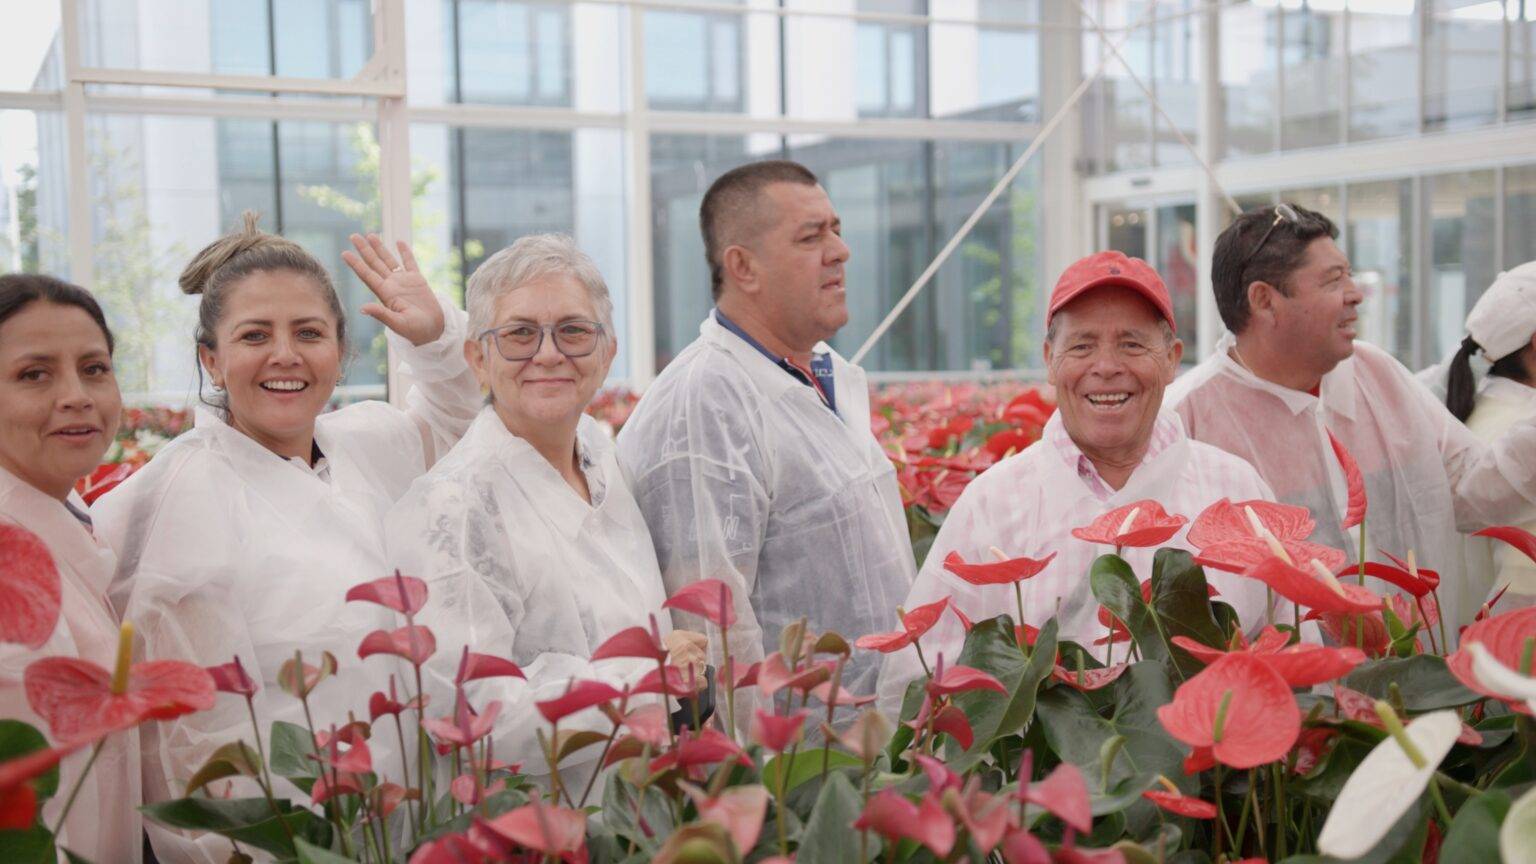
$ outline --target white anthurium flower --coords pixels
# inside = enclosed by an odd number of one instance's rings
[[[1532,711],[1536,711],[1536,678],[1524,675],[1501,663],[1482,643],[1474,642],[1463,646],[1473,658],[1472,671],[1480,683],[1490,691],[1501,694],[1510,700],[1524,700]]]
[[[1536,864],[1536,789],[1532,789],[1516,800],[1507,813],[1499,833],[1499,847],[1504,864]]]
[[[1461,730],[1461,719],[1454,710],[1438,711],[1415,718],[1404,728],[1391,708],[1379,701],[1376,708],[1392,734],[1377,745],[1361,762],[1345,783],[1328,816],[1318,840],[1318,850],[1323,854],[1348,859],[1358,858],[1373,849],[1424,791],[1438,766],[1453,746]]]

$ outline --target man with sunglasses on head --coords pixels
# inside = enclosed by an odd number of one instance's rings
[[[1446,574],[1439,591],[1448,634],[1469,621],[1490,590],[1491,573],[1458,573],[1463,532],[1536,518],[1536,419],[1524,421],[1489,446],[1472,435],[1399,362],[1375,345],[1355,341],[1361,292],[1353,280],[1349,260],[1336,244],[1337,228],[1326,216],[1299,206],[1284,204],[1244,213],[1216,239],[1212,276],[1216,305],[1228,330],[1210,357],[1174,382],[1168,397],[1191,438],[1216,445],[1251,462],[1281,501],[1308,506],[1318,523],[1312,539],[1357,555],[1359,534],[1341,528],[1347,502],[1344,476],[1330,439],[1336,439],[1356,459],[1364,477],[1369,504],[1366,522],[1366,556],[1380,559],[1380,550],[1400,556],[1416,551],[1418,561]]]
[[[835,630],[849,638],[888,628],[916,573],[893,466],[871,432],[868,385],[863,372],[825,344],[848,322],[844,265],[850,255],[836,210],[812,172],[791,161],[764,161],[741,166],[717,178],[702,199],[700,221],[716,306],[701,325],[699,338],[679,354],[649,387],[619,437],[619,454],[651,532],[669,594],[698,579],[721,579],[733,590],[737,619],[728,636],[738,672],[777,649],[782,628],[803,618],[811,632]],[[879,656],[859,651],[844,668],[842,685],[855,694],[873,694]],[[737,725],[751,719],[750,706],[737,704]],[[714,663],[721,666],[720,645],[712,645]]]

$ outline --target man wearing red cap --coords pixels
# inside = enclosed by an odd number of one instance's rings
[[[994,561],[994,547],[1009,557],[1056,558],[1038,575],[1022,583],[1025,622],[1037,626],[1056,615],[1060,637],[1086,646],[1106,634],[1086,579],[1093,559],[1113,549],[1072,537],[1071,533],[1108,511],[1150,499],[1170,513],[1192,518],[1222,497],[1234,500],[1271,499],[1270,490],[1245,460],[1186,437],[1178,418],[1163,409],[1163,390],[1173,379],[1184,347],[1176,337],[1171,300],[1162,280],[1145,262],[1110,251],[1088,256],[1066,269],[1049,301],[1044,359],[1060,408],[1043,429],[1041,442],[998,463],[970,484],[947,516],[906,601],[906,609],[946,597],[972,621],[1004,613],[1017,614],[1013,585],[972,585],[943,569],[944,558],[955,552],[967,561]],[[1247,626],[1263,624],[1265,595],[1261,582],[1210,571],[1207,576]],[[923,673],[913,651],[888,655],[878,683],[882,708],[897,713],[907,683]],[[965,638],[957,617],[945,616],[921,641],[929,660],[942,653],[953,663]],[[1154,549],[1126,549],[1122,553],[1139,575],[1150,573]],[[1184,528],[1163,545],[1188,549]]]

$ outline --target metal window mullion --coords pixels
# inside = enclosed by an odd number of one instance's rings
[[[1416,78],[1417,94],[1417,120],[1416,133],[1421,134],[1425,131],[1427,113],[1429,54],[1430,30],[1430,19],[1429,8],[1433,0],[1418,0],[1416,7],[1417,12],[1419,61]]]
[[[1410,241],[1412,245],[1408,253],[1413,262],[1412,295],[1410,306],[1411,315],[1410,340],[1410,367],[1415,370],[1422,368],[1424,364],[1425,323],[1428,315],[1428,276],[1432,261],[1432,239],[1429,235],[1432,222],[1428,217],[1428,201],[1424,193],[1424,177],[1416,173],[1411,179],[1411,220]]]
[[[1340,127],[1336,143],[1343,144],[1348,142],[1352,119],[1353,102],[1352,95],[1350,51],[1351,27],[1351,17],[1347,6],[1341,15],[1342,43],[1340,53],[1339,79],[1341,83],[1340,94]]]
[[[1494,250],[1495,272],[1501,272],[1505,267],[1505,227],[1507,215],[1505,198],[1506,184],[1505,167],[1501,165],[1494,168]]]
[[[1507,122],[1509,94],[1509,82],[1511,70],[1511,47],[1513,24],[1508,13],[1510,0],[1501,0],[1501,17],[1500,72],[1497,84],[1498,92],[1496,111],[1497,123],[1502,124]]]
[[[78,10],[76,0],[59,0],[61,9],[61,38],[65,77],[63,102],[66,124],[68,195],[67,218],[70,277],[74,283],[88,285],[94,284],[93,229],[89,165],[87,149],[85,115],[85,84],[79,79],[80,61],[80,36]]]
[[[1283,131],[1285,112],[1285,79],[1286,10],[1283,5],[1276,4],[1274,11],[1276,26],[1275,65],[1276,72],[1275,111],[1272,127],[1272,152],[1281,152],[1283,143]]]
[[[646,94],[644,28],[644,11],[632,5],[628,11],[628,65],[629,103],[626,118],[627,169],[626,196],[627,221],[628,325],[630,386],[641,391],[655,377],[655,346],[653,264],[649,134],[649,111]]]

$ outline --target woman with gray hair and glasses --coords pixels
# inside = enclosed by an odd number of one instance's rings
[[[386,518],[390,563],[429,583],[429,600],[419,619],[431,627],[440,643],[425,684],[434,705],[452,706],[461,649],[509,657],[522,668],[527,681],[503,677],[479,681],[469,695],[477,709],[499,699],[503,707],[495,728],[495,753],[538,778],[549,771],[535,731],[543,727],[533,703],[559,697],[573,680],[600,680],[617,687],[637,683],[656,664],[633,659],[589,660],[596,648],[622,629],[648,625],[654,612],[672,663],[703,670],[703,635],[673,630],[660,607],[665,598],[657,560],[645,522],[621,473],[611,440],[585,409],[605,379],[617,350],[609,292],[594,262],[565,235],[526,236],[482,263],[467,282],[468,334],[464,355],[489,395],[486,406],[454,450],[414,484]],[[561,778],[574,803],[596,768],[597,748],[587,748],[561,764]],[[607,732],[610,722],[594,709],[561,721],[561,730],[587,728]]]

